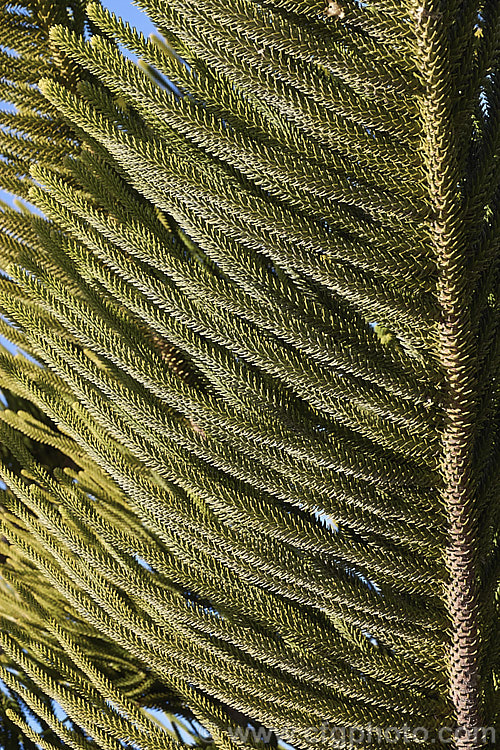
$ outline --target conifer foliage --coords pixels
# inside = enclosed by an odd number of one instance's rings
[[[369,746],[369,726],[383,747],[450,744],[462,750],[491,745],[500,716],[499,368],[500,0],[341,0],[139,0],[160,32],[148,39],[93,0],[86,8],[79,0],[2,0],[0,11],[0,97],[15,109],[0,114],[0,186],[30,204],[3,205],[0,215],[0,330],[20,351],[0,353],[0,385],[8,406],[0,412],[1,465],[0,678],[5,686],[0,729],[4,748],[173,750],[187,739],[201,745],[200,723],[215,747],[228,750],[258,742],[244,727],[272,729],[271,739],[308,750],[338,747],[338,736]],[[156,706],[170,714],[173,729],[159,727],[147,710]],[[122,45],[142,59],[139,65],[122,53]]]

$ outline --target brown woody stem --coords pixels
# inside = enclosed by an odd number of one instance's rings
[[[448,31],[451,21],[443,11],[444,4],[431,0],[418,9],[416,18],[422,77],[426,90],[423,103],[425,130],[424,134],[430,193],[434,208],[433,241],[440,274],[439,298],[441,311],[439,346],[439,359],[445,378],[445,419],[443,437],[443,500],[447,511],[449,527],[449,543],[446,553],[448,576],[448,604],[451,634],[449,672],[450,678],[450,700],[459,732],[456,741],[457,750],[472,750],[482,745],[480,727],[482,723],[479,670],[480,613],[477,592],[477,530],[473,459],[475,434],[477,358],[470,318],[470,262],[463,225],[463,206],[460,188],[463,165],[460,144],[467,141],[463,137],[464,120],[456,107],[460,83],[452,79]]]

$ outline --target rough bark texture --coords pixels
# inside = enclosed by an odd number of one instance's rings
[[[446,552],[448,572],[448,603],[451,633],[450,662],[450,697],[458,731],[456,741],[457,750],[471,750],[482,745],[481,732],[476,731],[482,724],[479,674],[480,612],[477,594],[477,537],[474,482],[473,452],[475,432],[477,359],[470,321],[470,261],[463,229],[463,206],[459,188],[463,167],[460,143],[466,142],[463,136],[464,120],[456,106],[460,83],[451,76],[449,31],[452,20],[449,4],[431,1],[418,9],[417,19],[423,80],[427,89],[424,116],[430,193],[434,204],[433,238],[440,275],[439,297],[441,310],[439,352],[440,363],[445,374],[445,421],[443,439],[443,498],[449,519],[449,544]]]

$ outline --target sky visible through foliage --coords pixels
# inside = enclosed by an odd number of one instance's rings
[[[154,24],[150,20],[146,14],[137,7],[127,0],[105,0],[104,5],[111,11],[121,17],[147,36],[155,30]],[[13,196],[0,188],[0,200],[11,206],[13,203]],[[0,346],[4,347],[9,351],[15,351],[15,347],[6,339],[0,335]],[[12,107],[0,101],[0,108],[7,108],[12,110]],[[130,53],[123,46],[121,51],[131,57]]]
[[[107,8],[130,23],[147,36],[156,30],[153,24],[144,12],[126,0],[107,0],[104,4]],[[0,199],[9,205],[13,204],[13,196],[0,188]],[[15,351],[15,347],[6,339],[0,335],[0,347],[4,347],[10,351]],[[41,729],[32,718],[28,716],[30,725],[37,731]],[[162,717],[162,712],[153,710],[150,712],[157,717],[161,723]],[[61,708],[59,709],[58,718],[64,719],[65,715]],[[127,49],[122,48],[122,52],[131,56]],[[0,102],[0,106],[6,107],[5,103]],[[2,395],[0,391],[0,401],[2,401]],[[0,683],[0,689],[2,689],[2,683]],[[188,739],[187,733],[184,739]],[[5,486],[2,481],[1,485]]]

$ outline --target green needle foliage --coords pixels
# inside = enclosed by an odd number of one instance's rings
[[[0,472],[0,677],[5,687],[0,716],[0,743],[16,750],[174,750],[186,742],[225,750],[287,742],[297,748],[447,746],[468,750],[494,744],[500,717],[500,319],[498,307],[500,214],[500,0],[328,0],[139,0],[159,30],[149,40],[95,2],[86,7],[78,0],[2,0],[0,11],[0,96],[15,108],[0,115],[0,186],[27,202],[0,210],[0,333],[19,348],[17,356],[1,351]],[[150,708],[159,708],[171,718],[168,730],[155,721]],[[141,59],[138,65],[121,52],[122,44]]]

